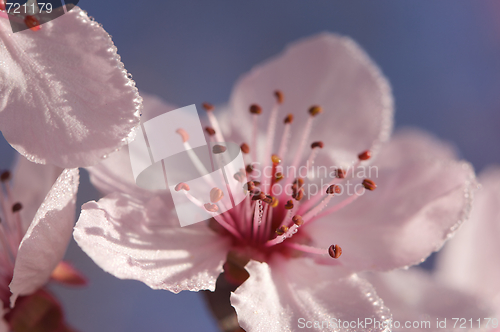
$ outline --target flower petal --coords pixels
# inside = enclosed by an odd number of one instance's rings
[[[274,104],[273,92],[278,89],[284,93],[284,102],[281,109],[287,111],[281,113],[279,117],[277,137],[281,137],[282,120],[288,112],[292,112],[295,118],[293,127],[298,133],[293,135],[291,145],[298,144],[301,138],[301,127],[309,116],[307,111],[313,105],[321,105],[325,113],[318,115],[310,141],[324,140],[326,147],[333,149],[338,164],[350,163],[357,158],[357,154],[367,149],[375,150],[379,143],[387,140],[392,129],[393,103],[391,92],[388,82],[377,67],[353,40],[330,33],[323,33],[290,45],[285,52],[254,68],[240,79],[236,85],[231,96],[230,105],[236,114],[233,118],[233,124],[241,130],[247,142],[251,142],[249,105],[257,103],[265,110],[259,123],[263,134],[267,127],[265,114],[269,114]]]
[[[23,207],[20,212],[22,220],[24,224],[24,230],[27,230],[33,219],[38,209],[56,180],[63,170],[55,165],[43,165],[34,163],[17,154],[17,160],[15,165],[11,191],[13,199],[22,203]]]
[[[54,269],[63,257],[70,239],[74,222],[76,197],[79,181],[78,169],[65,169],[56,181],[38,210],[33,221],[20,244],[14,267],[14,273],[10,287],[12,293],[11,301],[12,306],[18,296],[29,294],[35,291],[46,283]]]
[[[431,139],[428,135],[412,133],[399,132],[394,138],[381,152],[377,161],[380,166],[377,178],[377,169],[373,168],[371,177],[378,186],[374,192],[367,192],[352,203],[343,209],[305,226],[315,245],[327,248],[334,242],[342,247],[343,253],[340,262],[344,265],[357,271],[364,270],[389,270],[419,263],[434,251],[438,250],[468,216],[473,192],[476,186],[474,173],[470,165],[445,158],[451,153],[445,144],[441,154],[436,146],[426,149]],[[369,175],[370,169],[366,169],[366,175]]]
[[[105,159],[97,165],[87,168],[90,174],[91,181],[100,191],[106,195],[116,191],[135,195],[139,194],[147,196],[152,194],[144,189],[137,186],[134,180],[128,149],[128,146],[124,146],[118,151],[112,153]],[[142,94],[143,100],[143,110],[141,120],[143,122],[170,111],[177,108],[164,102],[160,98],[150,95]]]
[[[101,268],[119,278],[140,280],[154,289],[166,289],[176,293],[185,290],[197,291],[204,289],[214,290],[217,277],[221,272],[229,246],[228,241],[217,235],[202,223],[181,228],[173,215],[174,211],[168,208],[160,198],[156,197],[145,203],[126,194],[114,193],[96,202],[90,202],[83,205],[81,214],[74,231],[74,238],[80,246]]]
[[[13,34],[9,32],[10,28],[8,20],[0,19],[0,57],[2,61],[0,68],[0,129],[7,140],[15,149],[32,161],[39,163],[52,163],[61,167],[89,166],[98,162],[105,155],[124,145],[133,128],[139,123],[141,100],[134,83],[129,77],[121,62],[111,38],[98,23],[93,21],[80,8],[76,7],[64,15],[52,21],[45,23],[40,31],[27,30]]]
[[[478,295],[489,301],[493,301],[498,313],[500,310],[500,253],[500,226],[499,222],[500,218],[500,167],[496,166],[483,171],[479,177],[481,187],[476,194],[469,221],[464,224],[456,235],[444,248],[438,258],[436,266],[438,274],[442,281]]]
[[[316,265],[310,260],[302,258],[296,259],[289,259],[277,258],[268,264],[251,261],[246,267],[251,277],[241,285],[231,296],[231,304],[235,307],[240,325],[246,332],[264,331],[268,332],[299,331],[306,327],[311,328],[306,322],[317,322],[322,331],[345,331],[360,328],[357,324],[358,319],[364,322],[365,318],[375,319],[383,324],[391,318],[389,311],[375,293],[373,288],[369,283],[355,275],[350,275],[342,268]],[[356,321],[356,326],[344,328],[335,328],[335,324],[339,325],[339,319],[343,321]],[[385,329],[374,328],[370,331],[380,331]],[[321,326],[324,321],[326,325]]]
[[[443,329],[436,326],[438,321],[447,320],[447,328],[451,330],[463,331],[463,321],[456,325],[453,318],[467,318],[466,325],[470,327],[469,318],[474,322],[473,326],[478,327],[477,318],[483,320],[483,317],[491,317],[491,311],[478,299],[450,287],[446,284],[438,282],[431,274],[419,268],[411,268],[407,270],[398,270],[385,273],[371,273],[364,275],[375,288],[378,294],[383,300],[385,305],[390,308],[393,315],[393,327],[401,326],[406,331],[442,331]],[[454,325],[457,329],[451,329]]]

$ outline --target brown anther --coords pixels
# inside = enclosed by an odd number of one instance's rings
[[[28,28],[29,28],[34,31],[36,31],[40,29],[40,23],[38,19],[37,19],[33,16],[28,15],[24,20],[24,22]]]
[[[282,104],[284,101],[284,97],[283,93],[279,90],[276,90],[274,93],[275,98],[276,96],[276,100],[278,104]]]
[[[331,245],[328,250],[329,255],[333,258],[336,259],[340,257],[342,253],[342,250],[340,246],[336,244],[335,245]]]
[[[368,190],[372,191],[376,189],[377,187],[376,183],[373,181],[369,179],[364,179],[362,183],[363,187]]]
[[[287,226],[283,225],[281,227],[276,230],[276,234],[278,235],[282,235],[286,233],[289,229]]]
[[[346,171],[342,169],[338,168],[336,174],[337,178],[341,179],[345,178],[346,174]]]
[[[309,114],[314,117],[315,116],[316,116],[321,113],[322,113],[322,108],[320,106],[314,105],[309,108]]]
[[[255,104],[252,104],[250,107],[250,113],[255,114],[260,114],[262,113],[262,109],[259,105]]]
[[[294,114],[289,114],[285,117],[284,122],[286,124],[290,124],[292,123],[294,118],[293,115]]]
[[[302,200],[303,196],[304,196],[304,192],[303,188],[300,188],[296,193],[292,195],[293,198],[298,201]]]
[[[219,201],[223,198],[224,195],[221,189],[215,187],[211,189],[210,194],[210,201],[213,203],[215,203]]]
[[[315,142],[314,141],[311,145],[311,147],[312,149],[317,148],[318,148],[322,149],[324,145],[323,142],[319,141]]]
[[[327,194],[332,194],[330,195],[336,194],[340,194],[341,192],[341,188],[339,186],[335,185],[332,185],[328,187],[326,191]]]
[[[253,181],[255,185],[256,186],[260,186],[260,181]]]
[[[215,130],[211,127],[207,126],[205,129],[205,130],[209,136],[214,136],[216,134]]]
[[[371,158],[371,151],[369,150],[367,150],[363,152],[358,155],[359,160],[363,161],[367,160]]]
[[[212,150],[214,154],[219,154],[224,152],[228,149],[224,146],[220,145],[214,145]]]
[[[285,209],[289,210],[293,208],[294,206],[293,202],[292,200],[288,200],[284,206]]]
[[[265,198],[262,199],[263,202],[267,204],[272,204],[273,200],[273,197],[270,195],[265,195]]]
[[[253,166],[250,164],[249,163],[246,167],[246,173],[252,173],[253,171]]]
[[[300,226],[301,226],[304,222],[301,216],[299,215],[295,215],[294,217],[293,215],[292,221],[293,221],[295,225]]]
[[[271,157],[271,160],[273,164],[277,164],[281,163],[281,158],[275,154],[274,153]]]
[[[15,213],[21,210],[23,207],[21,203],[18,202],[16,203],[12,206],[12,212]]]
[[[175,186],[175,191],[177,191],[177,192],[181,190],[189,191],[190,189],[189,185],[183,182],[180,183]]]
[[[255,185],[253,181],[251,181],[247,182],[243,187],[245,187],[243,188],[249,191],[253,191],[255,189]]]
[[[217,212],[219,209],[217,205],[209,203],[205,203],[207,204],[204,204],[205,209],[210,212]]]
[[[245,154],[248,154],[250,151],[250,146],[249,148],[248,144],[244,143],[240,146],[242,152]]]
[[[176,134],[177,133],[181,136],[183,143],[187,142],[189,139],[189,135],[184,129],[180,128],[176,130]]]
[[[284,176],[282,172],[277,172],[275,175],[275,181],[276,183],[280,181],[284,178]]]
[[[215,108],[214,107],[212,104],[208,103],[203,103],[202,106],[207,112],[211,111]]]
[[[267,196],[262,192],[260,192],[260,193],[253,196],[252,199],[252,200],[256,201],[259,200],[263,200],[267,198]]]
[[[294,180],[293,184],[296,185],[298,185],[298,188],[302,188],[304,184],[304,179],[302,178],[296,178],[298,179]]]
[[[11,179],[11,175],[10,171],[7,170],[7,171],[2,172],[0,176],[0,180],[3,182],[9,181]]]
[[[234,179],[238,181],[239,182],[243,183],[246,179],[246,175],[245,170],[241,169],[240,170],[240,171],[233,175]]]

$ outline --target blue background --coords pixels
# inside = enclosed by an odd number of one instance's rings
[[[221,103],[227,101],[234,81],[254,65],[279,52],[291,41],[326,30],[350,36],[362,46],[381,68],[391,82],[396,102],[396,125],[420,127],[456,144],[465,159],[471,161],[478,172],[488,164],[500,162],[500,23],[500,5],[499,1],[409,0],[345,1],[323,0],[183,1],[82,0],[79,5],[88,11],[113,37],[126,68],[132,73],[140,91],[156,94],[177,105],[206,102]],[[186,292],[176,295],[163,291],[153,291],[138,282],[118,280],[103,272],[72,243],[67,256],[90,277],[90,286],[84,290],[53,287],[66,307],[69,321],[81,331],[176,331],[217,331],[215,323],[205,307],[201,295]],[[0,138],[0,168],[9,167],[15,152]],[[90,186],[84,173],[82,190],[79,194],[79,203],[100,197]]]

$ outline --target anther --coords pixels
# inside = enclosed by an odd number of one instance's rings
[[[274,153],[271,157],[271,160],[273,164],[277,164],[281,163],[281,158],[275,154]]]
[[[253,181],[250,181],[248,182],[243,186],[245,190],[252,191],[255,189],[255,185]]]
[[[12,206],[12,212],[15,213],[21,210],[23,207],[21,203],[18,202],[16,203]]]
[[[329,255],[333,258],[336,259],[340,257],[342,253],[342,250],[340,246],[336,244],[335,245],[331,245],[328,250]]]
[[[240,171],[233,175],[234,179],[238,181],[239,182],[243,183],[246,179],[246,177],[245,170],[241,169],[240,170]]]
[[[293,115],[294,114],[289,114],[285,117],[284,122],[286,124],[290,124],[292,123],[294,118]]]
[[[368,190],[372,191],[376,189],[377,187],[376,183],[373,181],[369,179],[364,179],[362,183],[363,187]]]
[[[302,187],[304,184],[304,179],[302,178],[296,178],[298,179],[294,180],[293,184],[297,186],[299,187],[297,188],[302,188]]]
[[[342,169],[338,168],[336,174],[337,178],[341,179],[345,178],[346,174],[346,171]]]
[[[340,194],[341,192],[341,188],[339,186],[335,185],[332,185],[328,187],[326,191],[327,194],[332,194],[330,195],[336,194]]]
[[[367,160],[371,158],[371,151],[369,150],[367,150],[363,152],[358,155],[359,160],[363,161]]]
[[[277,172],[275,175],[275,181],[276,183],[280,181],[284,178],[284,176],[282,172]]]
[[[214,106],[212,104],[208,103],[203,103],[202,106],[207,112],[209,112],[213,110],[214,108]]]
[[[210,212],[217,212],[219,210],[218,206],[214,204],[213,204],[208,203],[204,204],[205,209]]]
[[[219,201],[223,198],[224,195],[221,189],[215,187],[211,189],[210,194],[210,201],[213,203],[215,203]]]
[[[189,185],[183,182],[180,183],[175,186],[175,191],[177,191],[177,192],[181,190],[189,191],[190,189]]]
[[[270,203],[271,207],[276,208],[278,206],[279,202],[279,201],[276,197],[272,196],[272,202]]]
[[[250,107],[250,113],[255,114],[260,114],[262,113],[262,109],[259,105],[255,104],[252,104]]]
[[[252,200],[256,201],[259,200],[263,200],[267,198],[267,196],[262,192],[260,192],[260,193],[253,196],[252,199]]]
[[[292,220],[295,225],[300,226],[304,223],[303,219],[300,215],[296,215],[292,217]]]
[[[219,154],[224,152],[228,149],[224,146],[220,145],[214,145],[212,150],[214,154]]]
[[[33,16],[28,15],[24,20],[24,22],[28,28],[29,28],[33,31],[37,31],[41,29],[39,20],[37,19]]]
[[[311,145],[311,147],[312,149],[317,148],[318,148],[322,149],[324,145],[323,142],[319,141],[315,142],[314,141]]]
[[[181,137],[183,141],[183,143],[187,142],[189,139],[189,135],[184,129],[180,128],[176,130],[176,134],[177,132]]]
[[[205,129],[205,130],[209,136],[214,136],[216,134],[215,130],[211,127],[207,126]]]
[[[284,101],[284,97],[283,93],[279,90],[276,90],[274,93],[275,98],[276,96],[276,100],[278,104],[282,104]]]
[[[322,108],[320,106],[314,105],[309,108],[309,114],[314,117],[321,113],[322,113]]]
[[[296,193],[292,195],[293,198],[298,201],[301,201],[304,195],[304,191],[303,188],[300,188]]]
[[[283,225],[281,227],[276,230],[276,234],[278,235],[282,235],[288,231],[290,229],[287,226]]]
[[[10,171],[7,170],[7,171],[2,172],[0,176],[0,180],[3,182],[9,181],[11,179],[11,175]]]
[[[245,169],[247,173],[252,173],[253,171],[254,170],[252,165],[250,164],[249,163],[246,167],[246,169]]]
[[[289,210],[293,209],[294,205],[292,200],[288,200],[284,206],[285,209]]]
[[[244,143],[240,146],[242,152],[245,154],[248,154],[250,151],[250,146],[249,148],[248,144]]]

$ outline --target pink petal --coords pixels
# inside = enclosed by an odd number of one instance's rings
[[[181,228],[173,215],[174,211],[168,208],[161,199],[157,197],[146,203],[124,194],[114,193],[96,202],[90,202],[83,205],[81,214],[74,231],[74,238],[80,246],[101,268],[119,278],[140,280],[154,289],[165,289],[177,293],[183,290],[197,291],[204,289],[214,290],[216,280],[221,271],[229,246],[228,240],[222,239],[202,223]]]
[[[93,21],[80,8],[75,7],[70,12],[44,25],[40,31],[27,30],[13,34],[9,32],[10,28],[8,20],[0,20],[0,37],[1,41],[0,54],[3,64],[0,68],[0,129],[7,140],[18,151],[32,161],[39,163],[52,163],[61,167],[89,166],[98,162],[105,155],[124,145],[133,128],[138,124],[141,104],[141,100],[134,83],[129,77],[121,62],[111,38],[98,23]]]
[[[292,146],[299,143],[306,120],[309,116],[307,111],[313,105],[321,105],[325,113],[318,115],[310,142],[321,140],[334,151],[336,160],[340,163],[349,163],[357,158],[357,154],[367,149],[375,150],[379,143],[388,139],[392,128],[393,104],[390,86],[377,67],[357,44],[349,38],[329,33],[324,33],[302,40],[291,45],[281,54],[254,68],[240,79],[233,91],[230,102],[231,110],[237,114],[233,117],[234,125],[241,130],[247,142],[251,142],[250,137],[251,120],[248,107],[255,102],[264,108],[260,121],[261,133],[265,133],[267,126],[267,116],[271,111],[274,101],[273,93],[277,88],[285,94],[279,117],[276,148],[277,150],[283,126],[283,118],[290,112],[294,114]]]
[[[79,176],[78,169],[65,169],[57,179],[44,201],[38,210],[32,223],[26,233],[20,245],[16,259],[12,281],[9,286],[12,293],[11,300],[12,306],[18,296],[32,293],[45,284],[48,280],[52,272],[63,257],[70,239],[74,222],[76,195],[79,182]]]
[[[327,248],[333,243],[342,246],[343,254],[339,260],[344,266],[357,270],[388,270],[419,263],[434,251],[439,250],[445,241],[468,216],[473,191],[476,187],[474,173],[470,165],[445,158],[451,153],[447,146],[443,145],[442,153],[438,152],[439,141],[431,148],[431,137],[424,134],[399,132],[394,138],[381,152],[374,166],[380,166],[377,179],[375,169],[372,173],[372,179],[379,185],[375,191],[367,192],[351,204],[337,212],[314,222],[305,228],[316,246]],[[362,181],[354,179],[355,183]],[[335,198],[330,204],[335,204]]]
[[[480,174],[479,179],[481,186],[475,196],[470,218],[461,228],[454,238],[448,243],[438,257],[437,268],[442,281],[473,293],[489,301],[493,301],[498,313],[500,313],[500,244],[499,240],[500,234],[500,190],[500,167],[496,166],[488,169]]]
[[[231,296],[231,304],[235,307],[240,325],[246,332],[264,331],[268,332],[299,331],[309,326],[299,327],[307,322],[330,322],[329,327],[320,328],[316,327],[317,331],[330,331],[349,330],[334,328],[334,323],[338,324],[338,320],[347,321],[356,321],[356,325],[353,330],[361,330],[357,323],[358,319],[364,322],[365,318],[371,318],[378,321],[382,324],[391,318],[389,311],[375,293],[373,288],[369,283],[355,275],[349,275],[341,267],[329,267],[316,265],[310,260],[302,258],[298,259],[287,259],[279,257],[268,264],[251,261],[246,267],[251,276]],[[382,331],[384,328],[375,328],[370,331]]]
[[[106,195],[116,191],[135,195],[140,194],[146,196],[151,195],[151,193],[137,186],[134,179],[128,150],[128,146],[124,146],[118,151],[112,153],[100,163],[94,166],[88,168],[92,184],[96,186],[100,191]],[[143,109],[141,119],[142,123],[164,113],[165,113],[177,108],[164,102],[159,98],[151,95],[143,94]]]
[[[437,321],[447,321],[446,329],[456,331],[464,331],[464,326],[470,327],[470,318],[473,322],[473,327],[478,327],[477,319],[481,319],[481,323],[484,327],[483,317],[491,317],[492,312],[478,299],[450,287],[444,283],[440,283],[428,273],[418,268],[412,268],[406,271],[400,270],[384,273],[370,273],[365,276],[370,283],[374,286],[377,292],[393,315],[393,326],[397,327],[397,320],[402,328],[396,330],[413,331],[444,331],[436,326]],[[466,318],[466,324],[459,328],[463,321],[457,323],[453,318]]]
[[[53,165],[43,165],[34,163],[21,156],[17,155],[17,159],[14,171],[12,185],[12,196],[14,200],[22,203],[23,207],[20,212],[22,220],[25,226],[24,230],[27,230],[33,219],[37,210],[42,203],[53,184],[61,173],[63,169]]]

